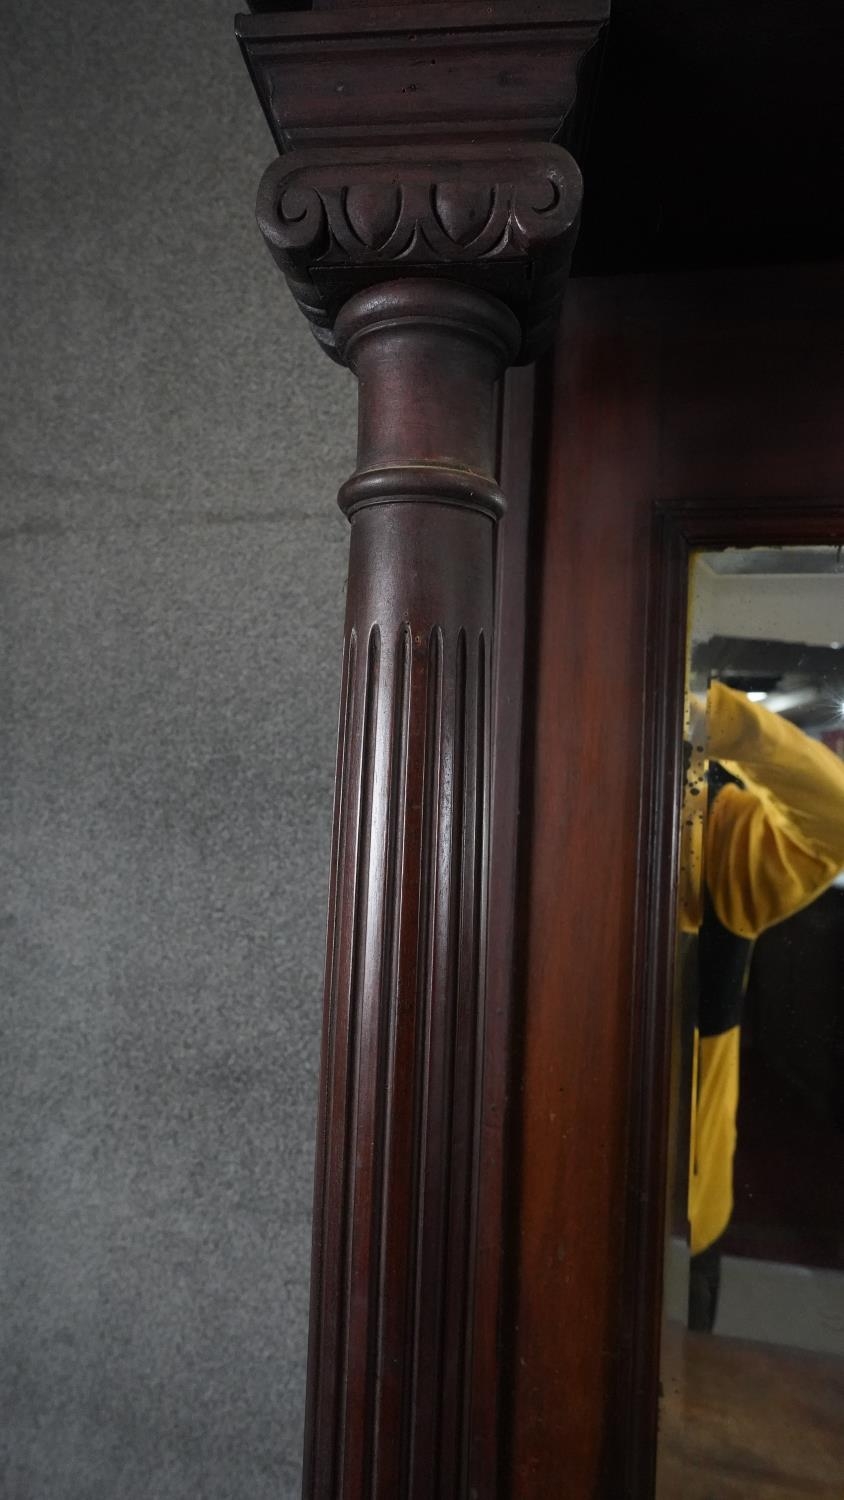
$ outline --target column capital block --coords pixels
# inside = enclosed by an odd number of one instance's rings
[[[563,295],[580,215],[583,181],[568,147],[576,140],[578,114],[589,91],[588,64],[608,15],[608,0],[491,0],[481,3],[363,6],[254,15],[238,18],[238,37],[280,154],[261,181],[256,215],[265,240],[321,345],[339,359],[334,324],[341,307],[354,294],[390,278],[446,278],[496,296],[518,317],[522,332],[515,359],[528,362],[550,341]]]

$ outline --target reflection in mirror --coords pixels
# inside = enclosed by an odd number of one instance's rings
[[[844,562],[836,546],[701,552],[692,564],[673,1061],[672,1112],[657,1485],[657,1500],[839,1500],[844,1496]]]

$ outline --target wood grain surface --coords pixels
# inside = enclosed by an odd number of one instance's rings
[[[830,267],[572,283],[552,384],[549,468],[535,580],[536,619],[527,655],[536,662],[526,782],[531,808],[530,854],[519,884],[527,928],[522,979],[517,988],[523,1057],[515,1155],[518,1187],[511,1494],[653,1500],[669,1078],[668,1069],[686,572],[690,548],[844,540],[844,274]]]

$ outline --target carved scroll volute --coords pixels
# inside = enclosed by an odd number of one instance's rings
[[[257,221],[267,244],[320,343],[336,356],[335,318],[351,291],[386,276],[414,276],[425,270],[447,273],[451,280],[493,291],[517,313],[522,329],[517,359],[530,360],[548,341],[561,301],[579,220],[583,187],[579,169],[570,154],[558,145],[530,141],[515,145],[475,143],[470,147],[404,148],[398,164],[383,150],[298,151],[271,164],[258,188]]]
[[[502,503],[494,478],[495,382],[520,340],[517,321],[491,298],[443,283],[405,281],[360,294],[341,313],[337,339],[361,378],[360,468],[341,494],[352,524],[326,991],[322,1104],[318,1148],[305,1491],[308,1500],[425,1500],[469,1496],[472,1342],[486,913],[494,518]]]

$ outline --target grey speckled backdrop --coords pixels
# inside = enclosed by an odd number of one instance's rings
[[[310,1206],[324,914],[347,530],[332,497],[353,463],[354,382],[317,352],[261,243],[251,215],[256,187],[273,148],[232,35],[232,5],[222,1],[4,0],[2,113],[2,766],[2,1050],[0,1054],[0,1494],[4,1500],[290,1500],[298,1494],[305,1353]]]

